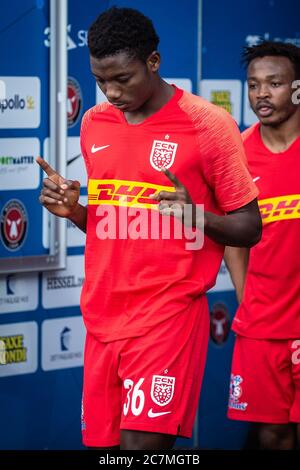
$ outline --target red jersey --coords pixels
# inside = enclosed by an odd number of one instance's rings
[[[250,256],[243,299],[233,322],[233,330],[239,334],[247,337],[261,339],[289,339],[300,337],[300,252],[299,248],[300,232],[300,135],[296,140],[285,152],[273,153],[265,147],[260,135],[259,124],[256,124],[243,133],[244,141],[250,172],[260,192],[259,197],[259,203],[263,224],[262,240],[250,250]]]
[[[160,228],[158,236],[151,233],[152,227],[146,227],[146,218],[156,213],[161,227],[166,218],[183,228],[179,219],[159,215],[156,202],[148,196],[163,189],[173,191],[172,184],[161,170],[162,166],[169,168],[188,189],[194,203],[205,204],[205,210],[220,214],[237,209],[253,200],[257,194],[257,190],[246,167],[246,159],[238,129],[230,114],[198,97],[176,88],[173,97],[157,112],[139,124],[129,124],[121,111],[106,102],[91,108],[84,116],[81,131],[81,144],[88,175],[88,207],[87,236],[85,252],[85,279],[81,299],[81,307],[87,329],[101,341],[111,341],[145,334],[149,329],[176,314],[189,311],[194,300],[214,285],[223,254],[224,247],[205,237],[203,249],[192,250],[186,249],[186,239],[177,239],[172,231],[169,239],[165,239]],[[139,236],[128,236],[131,224],[136,228],[140,223]],[[139,209],[139,221],[135,220],[128,210],[134,207]],[[106,237],[103,231],[110,234]]]

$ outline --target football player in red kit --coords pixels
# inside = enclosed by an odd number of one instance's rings
[[[84,444],[90,447],[132,449],[170,449],[178,436],[190,437],[197,408],[206,357],[209,329],[209,318],[205,292],[214,284],[226,244],[237,246],[252,246],[260,239],[261,223],[256,197],[257,190],[246,167],[244,150],[238,129],[229,114],[200,98],[166,83],[159,75],[160,55],[157,50],[159,39],[150,20],[137,10],[113,7],[99,16],[89,29],[88,42],[92,74],[109,102],[97,105],[84,114],[81,130],[81,146],[88,176],[88,207],[78,204],[79,182],[65,180],[42,160],[37,160],[47,174],[40,198],[41,203],[54,214],[68,218],[87,233],[85,253],[85,279],[81,299],[81,308],[87,331],[85,351],[82,428]],[[204,247],[196,249],[187,245],[188,236],[180,237],[181,232],[190,229],[199,235],[204,224]],[[167,220],[175,224],[168,235],[163,227]],[[204,204],[204,210],[199,210],[198,204]]]
[[[256,46],[246,48],[244,57],[248,67],[247,76],[250,105],[260,121],[242,133],[250,172],[259,190],[259,203],[263,224],[262,240],[250,250],[242,248],[226,248],[225,258],[237,290],[238,297],[241,302],[233,322],[233,329],[237,335],[233,357],[228,415],[232,419],[251,421],[257,423],[260,446],[266,449],[292,449],[296,444],[296,423],[300,423],[300,253],[298,246],[300,235],[300,95],[296,80],[300,78],[300,49],[292,44],[273,42],[264,42]]]

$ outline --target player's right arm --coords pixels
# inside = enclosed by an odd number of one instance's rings
[[[67,218],[75,224],[80,229],[86,233],[87,215],[87,208],[78,203],[80,192],[80,185],[79,181],[68,180],[64,178],[59,174],[46,162],[41,157],[37,157],[36,160],[39,165],[47,175],[48,177],[43,180],[43,185],[39,199],[40,203],[50,212],[55,215],[60,217]]]
[[[226,246],[224,256],[224,260],[229,272],[236,291],[237,300],[240,303],[242,299],[243,295],[244,288],[247,270],[249,258],[249,248],[245,248],[235,247]]]

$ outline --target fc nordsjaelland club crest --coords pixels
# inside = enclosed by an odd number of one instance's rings
[[[152,380],[151,391],[151,397],[154,403],[155,403],[159,406],[164,406],[171,402],[174,394],[175,386],[175,377],[162,376],[154,375]]]
[[[162,167],[167,169],[171,167],[174,162],[175,157],[178,145],[177,143],[168,142],[166,141],[154,140],[153,143],[151,152],[150,157],[150,162],[153,168],[158,171],[161,171]]]

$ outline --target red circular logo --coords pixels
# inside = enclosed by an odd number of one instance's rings
[[[67,107],[68,127],[73,127],[78,121],[82,107],[82,95],[80,87],[78,82],[74,78],[68,77],[67,96]]]
[[[16,200],[11,200],[6,203],[3,209],[1,215],[1,234],[2,240],[4,244],[7,249],[12,251],[16,250],[20,248],[24,242],[28,224],[28,220],[26,210],[24,205],[20,201]]]
[[[230,329],[230,316],[227,308],[225,304],[220,302],[213,305],[211,312],[211,316],[210,327],[211,338],[216,344],[220,345],[224,343],[227,339]]]

